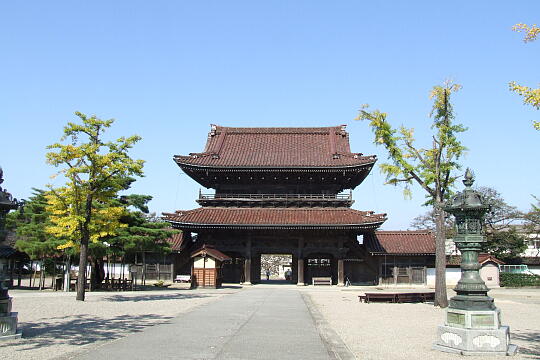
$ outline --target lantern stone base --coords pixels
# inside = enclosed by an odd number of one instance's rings
[[[22,332],[17,332],[18,312],[12,312],[9,314],[4,314],[0,315],[0,341],[4,341],[19,338],[22,336]]]
[[[501,326],[501,318],[499,309],[489,310],[465,310],[449,308],[446,311],[446,317],[445,324],[438,327],[437,339],[433,345],[434,349],[445,352],[458,353],[464,355],[514,355],[517,350],[517,346],[510,344],[510,332],[508,326]]]
[[[9,314],[11,313],[12,305],[12,299],[11,297],[7,297],[9,298],[0,299],[0,316],[3,315]]]

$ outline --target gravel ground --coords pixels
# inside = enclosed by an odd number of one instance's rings
[[[75,293],[12,290],[9,295],[13,297],[13,310],[19,313],[19,329],[23,331],[23,339],[0,343],[0,360],[18,359],[50,359],[59,357],[68,358],[75,352],[85,351],[102,344],[143,330],[148,327],[165,322],[177,315],[188,311],[199,305],[215,300],[224,295],[232,293],[239,290],[223,288],[216,290],[174,290],[123,292],[103,292],[87,293],[86,302],[75,301]]]
[[[459,355],[444,353],[430,349],[435,338],[437,326],[443,323],[444,311],[429,304],[413,304],[359,303],[358,295],[375,289],[355,288],[317,288],[309,287],[301,290],[307,294],[328,323],[338,334],[358,359],[460,359]],[[540,359],[540,289],[494,289],[488,294],[495,298],[496,305],[501,309],[503,324],[511,327],[511,343],[517,344],[520,348],[514,359]],[[501,359],[501,356],[477,357],[465,357],[465,359]],[[450,290],[448,295],[452,296],[454,292]]]
[[[14,311],[19,312],[20,329],[24,332],[24,339],[0,343],[0,360],[70,358],[74,355],[167,321],[200,305],[241,290],[240,288],[225,288],[216,290],[187,290],[183,289],[111,293],[88,293],[86,302],[76,302],[72,293],[14,290],[9,293],[14,299]],[[357,296],[365,291],[373,291],[373,288],[300,287],[284,285],[283,289],[299,291],[308,296],[330,327],[340,336],[345,344],[358,359],[461,359],[459,355],[442,353],[431,349],[437,326],[443,323],[443,310],[428,304],[411,304],[359,303]],[[514,359],[540,359],[540,289],[494,289],[489,294],[495,298],[496,305],[502,310],[503,324],[511,326],[512,342],[520,347],[520,352]],[[498,359],[502,357],[468,357],[465,359]]]

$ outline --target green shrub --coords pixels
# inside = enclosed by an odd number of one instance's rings
[[[515,273],[500,273],[500,285],[503,287],[514,287],[535,286],[540,286],[540,276],[531,274]]]

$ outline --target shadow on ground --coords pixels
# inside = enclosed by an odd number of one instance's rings
[[[165,293],[163,294],[144,294],[132,296],[128,295],[116,295],[110,296],[103,298],[103,301],[122,302],[135,302],[146,301],[165,300],[184,299],[201,298],[208,297],[208,295],[197,293]]]
[[[518,332],[520,333],[512,332],[511,339],[520,340],[519,349],[519,353],[525,355],[531,355],[534,359],[540,358],[540,333],[536,332],[522,332]]]
[[[20,351],[56,345],[69,345],[82,346],[101,341],[110,341],[134,333],[143,331],[147,327],[156,325],[167,321],[173,317],[150,314],[136,316],[119,316],[112,318],[101,318],[89,315],[80,315],[61,318],[53,318],[40,322],[25,322],[20,328],[23,333],[23,337],[22,341],[7,343],[3,344],[3,347],[19,347],[13,350]]]

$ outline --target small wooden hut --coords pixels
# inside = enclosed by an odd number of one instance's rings
[[[203,246],[191,254],[192,262],[192,287],[211,287],[216,288],[221,287],[222,281],[221,268],[224,261],[232,260],[231,258],[209,245],[203,245]]]

